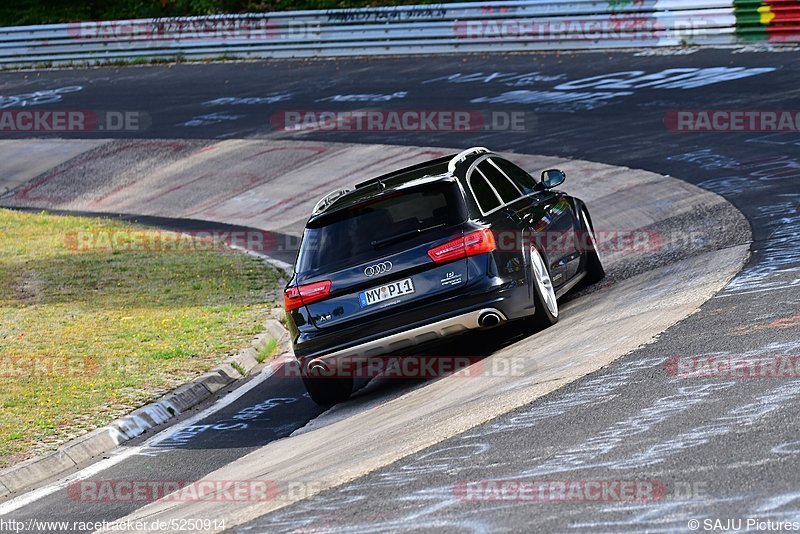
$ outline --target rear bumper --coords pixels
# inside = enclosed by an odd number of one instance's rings
[[[306,322],[300,329],[294,326],[293,317],[288,317],[295,355],[302,362],[333,355],[350,354],[352,349],[361,347],[357,352],[377,350],[386,355],[428,341],[432,341],[478,327],[478,317],[488,309],[497,310],[502,320],[512,320],[533,314],[533,303],[529,296],[527,284],[520,274],[496,276],[497,268],[484,256],[469,257],[468,267],[469,279],[466,285],[455,289],[445,295],[436,295],[424,302],[411,302],[408,306],[389,309],[362,321],[352,321],[346,326],[331,325],[324,328],[314,328]]]
[[[341,358],[382,356],[422,344],[436,341],[443,338],[475,329],[481,328],[481,319],[490,314],[495,314],[501,323],[509,320],[504,313],[497,308],[487,307],[472,311],[392,334],[374,340],[361,343],[354,346],[332,352],[327,352],[323,355],[302,357],[301,361],[307,362],[313,359],[323,360],[331,366],[335,366],[335,360]]]

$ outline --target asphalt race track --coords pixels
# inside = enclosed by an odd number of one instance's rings
[[[800,132],[675,132],[672,118],[677,110],[799,110],[798,54],[704,50],[661,55],[626,52],[292,62],[265,62],[8,73],[0,74],[0,96],[70,88],[26,103],[47,110],[98,110],[139,113],[147,130],[120,133],[121,137],[164,139],[265,139],[448,147],[482,145],[496,150],[577,158],[671,175],[723,196],[743,213],[752,227],[751,258],[740,274],[697,312],[661,334],[657,340],[550,394],[340,485],[238,526],[237,531],[394,531],[398,530],[499,531],[519,530],[688,531],[692,519],[800,521],[798,478],[800,383],[794,378],[679,378],[669,373],[669,358],[684,356],[776,357],[800,356],[800,259],[795,243],[800,225]],[[102,473],[102,478],[193,478],[205,475],[286,436],[304,424],[275,425],[285,412],[309,421],[321,412],[286,380],[286,392],[272,390],[251,433],[216,432],[244,407],[258,405],[261,391],[254,387],[213,417],[194,422],[185,441],[165,440],[137,450]],[[500,122],[515,113],[524,126],[516,129],[488,126],[471,132],[274,132],[270,126],[287,110],[356,110],[468,110]],[[655,502],[537,502],[529,500],[471,500],[458,491],[459,484],[487,480],[519,481],[648,480],[665,488]],[[61,517],[75,504],[54,493],[14,510],[13,517]],[[387,402],[424,384],[389,384],[364,395],[373,406]],[[123,503],[84,512],[93,519],[123,517],[144,503]],[[699,211],[696,220],[707,232],[727,223]],[[483,340],[476,352],[488,354],[508,347]],[[669,290],[676,295],[693,290],[691,277]],[[574,311],[600,293],[569,301]],[[167,512],[150,505],[138,517]],[[110,138],[108,130],[74,137]],[[741,245],[742,233],[730,236],[729,246]],[[358,458],[360,451],[343,449],[339,455]],[[623,339],[625,330],[607,333]],[[159,447],[179,454],[152,452]],[[455,343],[451,351],[467,350]]]

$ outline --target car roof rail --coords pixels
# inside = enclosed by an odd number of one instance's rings
[[[448,164],[448,172],[453,173],[457,166],[467,158],[472,155],[492,152],[488,148],[482,147],[473,147],[459,153],[450,160]]]
[[[351,189],[344,188],[342,189],[338,189],[330,192],[317,202],[312,211],[312,215],[316,215],[325,211],[329,207],[338,199],[342,196],[352,191]]]

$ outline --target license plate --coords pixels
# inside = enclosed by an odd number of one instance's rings
[[[394,298],[414,293],[414,286],[411,278],[409,278],[388,284],[370,289],[360,293],[359,298],[362,307],[366,307],[374,304]]]

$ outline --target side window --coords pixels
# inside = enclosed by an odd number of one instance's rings
[[[486,213],[496,208],[500,205],[500,201],[495,193],[488,184],[486,178],[480,173],[475,171],[470,175],[469,184],[476,201],[482,211]]]
[[[509,178],[487,159],[478,165],[478,169],[484,175],[500,196],[504,204],[511,202],[522,196],[521,190],[511,182]]]
[[[524,191],[533,191],[537,184],[536,180],[525,171],[516,165],[506,160],[498,158],[492,158],[492,161],[507,175]]]

